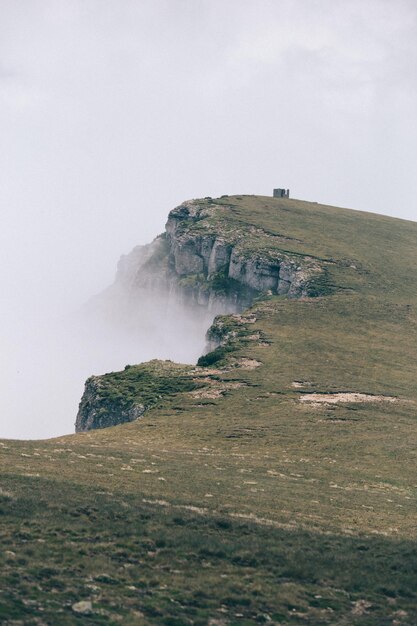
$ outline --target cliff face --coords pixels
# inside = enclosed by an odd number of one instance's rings
[[[233,204],[205,199],[185,202],[170,212],[164,233],[147,246],[139,246],[119,261],[115,284],[98,299],[110,312],[130,322],[145,311],[148,301],[171,316],[177,306],[193,312],[193,318],[203,321],[202,328],[207,329],[217,314],[236,314],[251,306],[255,298],[261,294],[279,295],[294,299],[315,294],[317,279],[325,275],[325,263],[305,254],[288,251],[289,238],[242,222]],[[143,371],[133,370],[88,379],[76,422],[76,431],[101,428],[134,420],[140,417],[155,402],[144,399],[142,388],[149,374],[163,397],[172,386],[161,383],[161,372],[156,373],[153,365],[149,370],[145,363]],[[213,350],[224,345],[232,335],[226,335],[224,322],[216,322],[207,335],[208,349]],[[170,380],[175,379],[174,390],[179,388],[178,371],[170,372]],[[131,393],[132,383],[136,390],[134,399]],[[224,354],[215,352],[214,359]]]
[[[84,394],[80,403],[75,425],[77,433],[93,429],[98,429],[135,420],[142,416],[146,410],[177,393],[182,392],[191,392],[198,384],[195,375],[190,374],[193,370],[192,366],[179,365],[169,361],[162,361],[154,360],[147,363],[133,366],[126,366],[123,371],[110,373],[100,376],[92,376],[86,381]]]
[[[187,201],[170,212],[166,226],[166,232],[148,246],[138,247],[120,260],[115,284],[130,292],[131,297],[144,290],[158,291],[187,305],[206,310],[215,314],[241,311],[251,305],[254,298],[262,293],[268,292],[293,298],[310,295],[311,282],[322,270],[322,266],[312,258],[285,252],[282,248],[286,238],[273,237],[260,229],[253,228],[248,232],[238,228],[230,207],[226,204],[219,205],[208,199]]]
[[[96,376],[92,376],[86,381],[85,388],[79,407],[75,425],[76,432],[81,432],[93,429],[105,428],[114,425],[132,421],[142,416],[145,410],[144,404],[138,403],[128,402],[121,396],[110,397],[106,392],[107,391],[104,377]]]
[[[219,275],[226,280],[235,281],[245,290],[253,294],[270,290],[274,293],[295,296],[301,295],[307,291],[306,276],[301,273],[303,268],[289,257],[271,250],[256,251],[256,236],[251,250],[247,251],[241,243],[244,235],[233,231],[227,224],[227,213],[223,227],[219,232],[215,233],[209,219],[215,211],[209,207],[193,202],[187,202],[173,210],[169,215],[166,229],[172,257],[172,262],[176,274],[179,278],[192,275],[200,278],[201,283],[206,282],[210,296],[214,299],[218,296],[220,285],[215,280]],[[237,304],[246,305],[245,299],[237,298]],[[230,296],[226,282],[224,291],[226,296]],[[304,270],[308,269],[305,263]],[[223,211],[227,212],[227,206]]]

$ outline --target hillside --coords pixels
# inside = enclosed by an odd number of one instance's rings
[[[212,625],[247,624],[412,625],[417,623],[416,473],[417,223],[301,201],[253,196],[235,196],[187,202],[171,213],[166,235],[125,261],[119,272],[126,293],[170,286],[197,311],[220,313],[209,330],[210,351],[195,365],[154,361],[90,380],[84,401],[89,403],[78,434],[47,441],[0,441],[1,572],[0,617],[5,624],[121,624]],[[128,423],[105,429],[124,410]]]

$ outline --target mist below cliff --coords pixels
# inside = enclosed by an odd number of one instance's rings
[[[74,423],[85,381],[89,376],[123,369],[126,364],[134,364],[156,358],[173,360],[179,362],[194,363],[205,349],[205,334],[213,316],[199,315],[157,293],[147,295],[133,307],[121,307],[116,295],[106,297],[106,307],[80,307],[77,313],[62,315],[52,303],[26,302],[14,310],[5,310],[0,314],[1,338],[2,416],[0,422],[0,438],[35,439],[52,437],[74,432]]]

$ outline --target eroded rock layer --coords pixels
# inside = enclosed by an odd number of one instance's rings
[[[309,296],[311,282],[322,270],[322,265],[311,257],[292,254],[283,250],[283,243],[273,239],[261,229],[242,230],[236,222],[232,206],[206,199],[185,202],[170,212],[165,233],[157,238],[149,245],[135,248],[130,254],[122,257],[119,263],[116,284],[129,290],[132,296],[142,290],[159,290],[170,296],[175,295],[183,304],[202,307],[216,313],[240,311],[251,304],[255,296],[265,292],[292,297]]]

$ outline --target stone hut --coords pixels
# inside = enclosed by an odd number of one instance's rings
[[[273,197],[280,198],[289,198],[289,189],[283,189],[279,188],[273,190]]]

